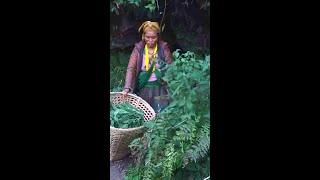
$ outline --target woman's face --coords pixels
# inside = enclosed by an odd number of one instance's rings
[[[153,48],[156,44],[158,39],[158,35],[156,31],[150,30],[146,30],[145,34],[144,35],[144,39],[146,43],[148,46],[149,47]]]

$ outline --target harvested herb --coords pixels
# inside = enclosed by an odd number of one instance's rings
[[[114,105],[113,106],[111,102],[110,105],[110,123],[112,127],[119,128],[132,128],[142,126],[144,122],[144,113],[140,110],[135,107],[129,103],[125,102],[127,103],[123,103]]]

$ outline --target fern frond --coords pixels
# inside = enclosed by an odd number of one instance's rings
[[[200,138],[199,138],[196,144],[191,146],[191,149],[187,150],[184,159],[185,165],[191,160],[196,162],[200,159],[206,156],[209,150],[210,146],[210,137],[208,136],[204,136]]]

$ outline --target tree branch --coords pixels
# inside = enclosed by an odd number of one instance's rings
[[[164,9],[163,15],[161,20],[160,27],[162,30],[162,25],[165,14],[166,8],[166,0],[165,0]]]

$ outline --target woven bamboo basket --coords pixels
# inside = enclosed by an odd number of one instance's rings
[[[144,127],[142,126],[134,128],[122,129],[124,128],[115,128],[110,126],[110,160],[113,161],[122,159],[130,153],[129,147],[128,146],[132,140],[142,135],[144,130]],[[144,112],[144,121],[148,121],[153,119],[154,118],[156,114],[152,107],[145,101],[142,98],[130,93],[125,97],[123,93],[121,92],[110,92],[110,102],[114,104],[118,104],[122,103],[127,102]]]

